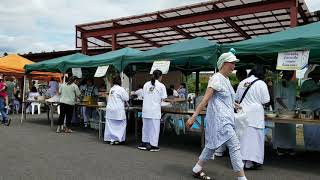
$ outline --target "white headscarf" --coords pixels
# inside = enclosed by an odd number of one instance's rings
[[[239,62],[239,58],[238,60],[237,57],[231,52],[226,52],[228,53],[223,53],[219,58],[217,64],[218,69],[220,70],[225,62]]]

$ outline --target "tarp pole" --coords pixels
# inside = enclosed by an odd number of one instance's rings
[[[199,71],[196,71],[196,80],[195,84],[196,82],[195,92],[196,96],[199,96],[200,92],[199,94],[199,83],[200,85],[199,80]]]
[[[66,81],[66,77],[64,72],[63,74],[63,83],[64,85]]]
[[[22,102],[22,108],[21,121],[21,125],[25,119],[24,120],[25,117],[25,113],[27,112],[24,112],[25,108],[25,99],[26,85],[26,75],[24,75],[23,82],[23,87]]]

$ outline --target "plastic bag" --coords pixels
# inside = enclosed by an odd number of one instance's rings
[[[239,139],[242,136],[248,126],[249,122],[248,121],[248,117],[246,112],[242,109],[241,109],[236,112],[238,113],[235,113],[235,128],[236,134],[238,137]]]

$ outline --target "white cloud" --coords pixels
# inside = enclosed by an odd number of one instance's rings
[[[75,47],[74,40],[75,25],[78,24],[104,20],[149,12],[175,7],[180,5],[184,5],[207,0],[186,0],[182,1],[178,0],[128,0],[69,0],[32,0],[28,1],[22,0],[1,0],[0,9],[0,22],[2,26],[0,30],[0,55],[5,51],[7,51],[19,53],[49,51],[53,50],[72,49]]]
[[[28,0],[1,0],[0,7],[0,56],[5,51],[20,53],[25,53],[30,51],[35,52],[70,49],[74,49],[75,46],[74,41],[75,25],[79,24],[105,20],[122,17],[157,11],[165,9],[207,1],[208,0],[89,0]],[[320,9],[320,1],[310,0],[306,0],[310,10]]]
[[[307,4],[308,8],[311,12],[315,11],[320,10],[320,1],[318,0],[305,0],[306,4]]]

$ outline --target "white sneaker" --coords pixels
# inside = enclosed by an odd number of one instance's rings
[[[215,158],[215,154],[213,154],[211,158],[211,160],[214,160]]]
[[[215,152],[214,155],[218,157],[221,157],[225,154],[222,152]]]

